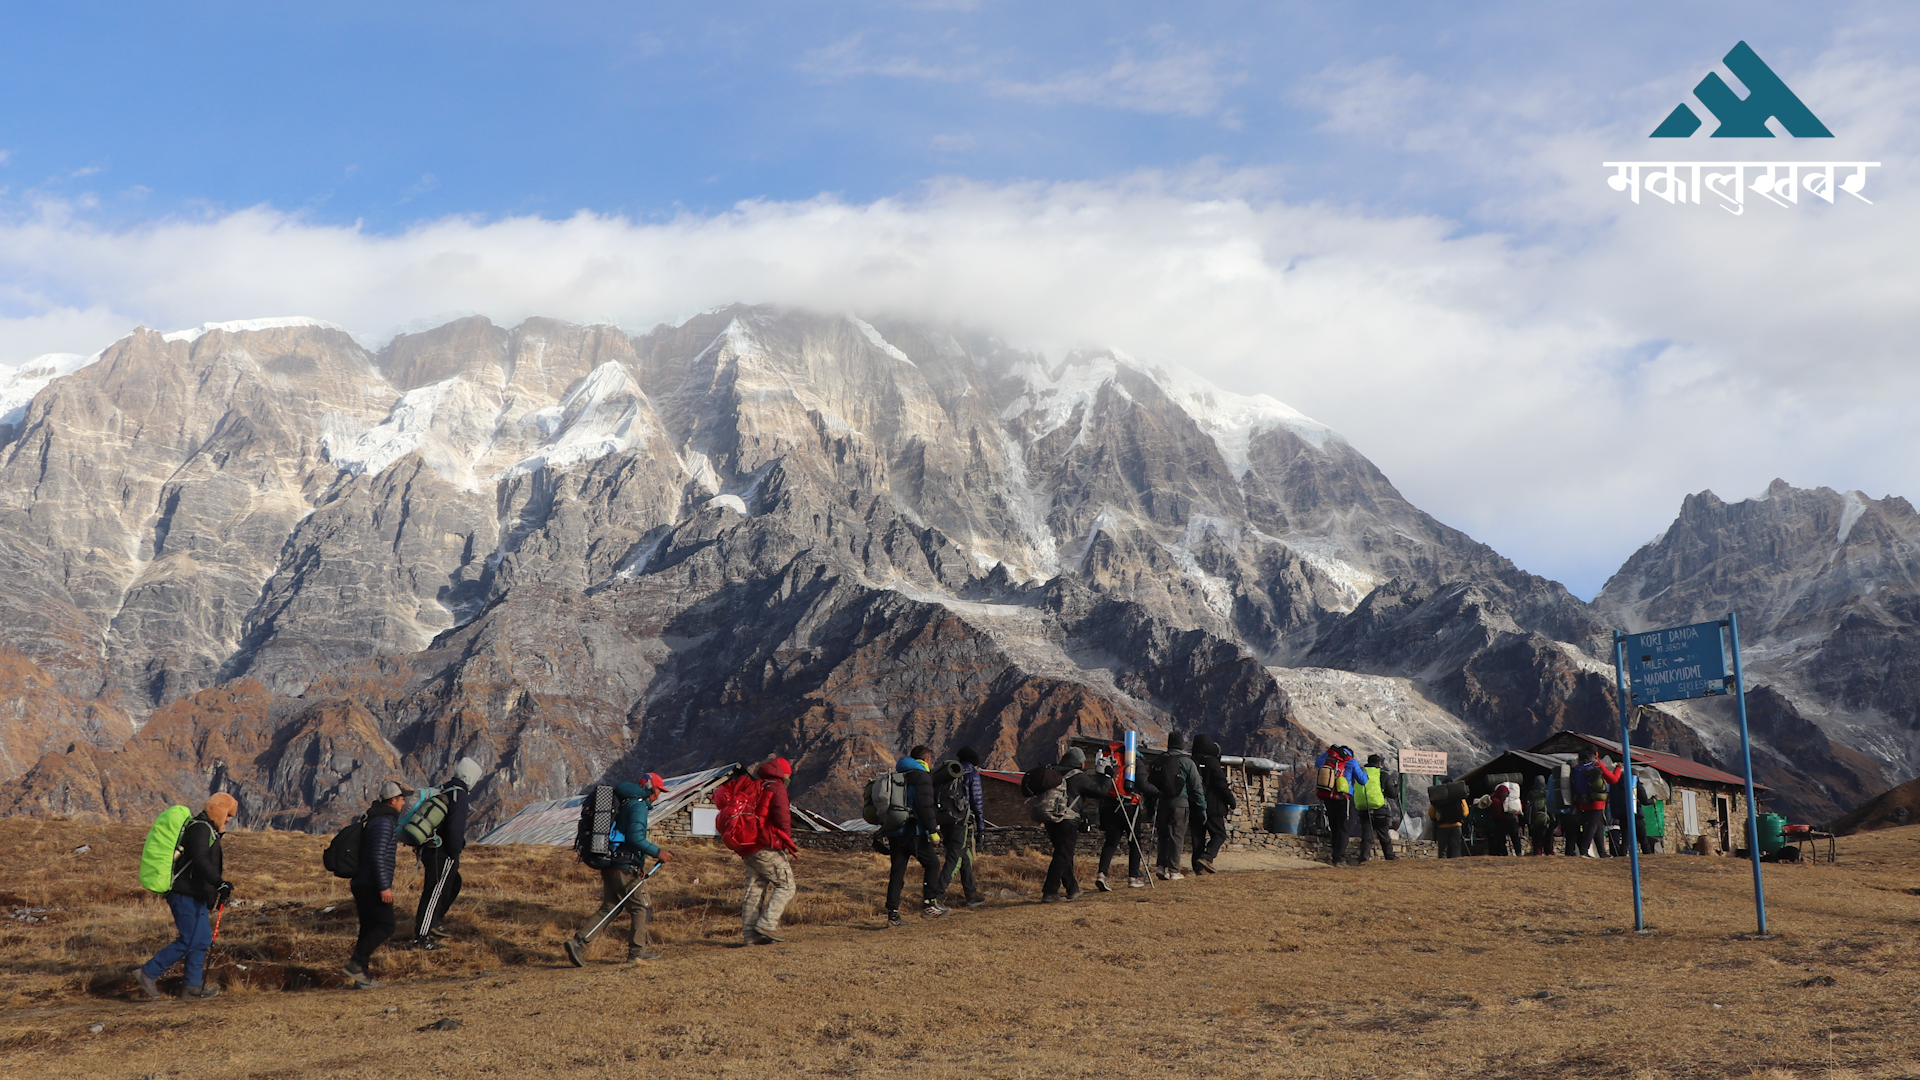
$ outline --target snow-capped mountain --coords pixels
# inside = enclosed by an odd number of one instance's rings
[[[471,317],[368,351],[340,328],[295,318],[212,325],[176,335],[141,330],[38,387],[0,453],[0,639],[21,672],[0,695],[57,697],[63,724],[1,731],[17,770],[47,752],[6,798],[18,810],[135,815],[213,784],[235,792],[254,819],[308,827],[341,818],[394,770],[425,780],[464,753],[496,766],[479,795],[483,817],[643,768],[666,773],[778,751],[797,758],[796,793],[824,809],[845,810],[862,776],[914,742],[975,746],[1000,766],[1035,760],[1075,732],[1210,730],[1232,751],[1298,761],[1327,738],[1448,748],[1467,758],[1565,725],[1603,732],[1612,723],[1611,672],[1592,657],[1605,631],[1585,604],[1412,506],[1341,436],[1271,398],[1235,395],[1174,369],[1105,349],[1050,360],[956,329],[736,306],[638,335],[535,318],[510,329]]]

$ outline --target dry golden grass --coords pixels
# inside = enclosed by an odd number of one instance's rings
[[[894,932],[878,928],[885,864],[874,856],[803,855],[789,942],[770,948],[737,948],[738,862],[722,851],[688,851],[653,881],[664,959],[639,967],[612,963],[620,947],[604,942],[586,969],[567,967],[556,945],[595,906],[598,879],[558,849],[471,849],[451,947],[427,955],[397,948],[375,957],[383,990],[335,990],[354,922],[344,887],[318,869],[319,837],[239,832],[228,838],[228,872],[251,905],[228,912],[210,969],[230,994],[207,1004],[133,1001],[126,972],[171,936],[163,907],[133,883],[140,829],[0,820],[0,909],[51,907],[49,922],[0,921],[0,1065],[6,1076],[245,1077],[444,1075],[1040,1077],[1120,1075],[1439,1078],[1875,1080],[1919,1076],[1920,826],[1843,840],[1841,865],[1768,867],[1773,940],[1755,941],[1747,864],[1674,855],[1647,860],[1650,935],[1630,934],[1624,863],[1555,858],[1377,862],[1360,869],[1231,873],[1047,907],[1036,904],[1041,858],[983,858],[988,891],[1021,896]],[[408,863],[401,899],[412,902],[418,874]]]

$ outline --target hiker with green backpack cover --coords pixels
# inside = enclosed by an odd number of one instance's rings
[[[192,816],[185,806],[175,806],[162,813],[150,831],[141,864],[141,884],[150,891],[164,893],[178,936],[136,971],[136,981],[149,999],[162,997],[156,981],[176,963],[184,962],[184,998],[205,1000],[219,995],[219,987],[204,984],[205,959],[212,942],[211,913],[221,907],[232,888],[224,879],[221,837],[239,805],[232,795],[220,791],[209,798],[202,813]]]

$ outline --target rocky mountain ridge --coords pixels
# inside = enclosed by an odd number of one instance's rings
[[[1112,351],[1077,352],[1053,363],[965,330],[735,306],[642,334],[535,319],[510,329],[471,317],[370,350],[317,320],[260,320],[174,335],[139,329],[88,364],[50,376],[0,438],[0,646],[18,652],[27,677],[94,718],[0,730],[15,775],[0,810],[136,816],[211,786],[235,792],[250,820],[317,829],[344,817],[392,772],[429,780],[467,753],[491,767],[477,795],[482,820],[642,768],[668,773],[779,751],[797,759],[796,795],[813,806],[850,813],[860,780],[914,742],[974,746],[1003,767],[1051,752],[1070,734],[1204,728],[1234,751],[1298,761],[1334,733],[1419,721],[1420,743],[1470,755],[1564,726],[1605,731],[1613,716],[1604,624],[1586,604],[1418,510],[1339,435],[1269,398],[1246,398]],[[1305,714],[1286,686],[1339,702]]]

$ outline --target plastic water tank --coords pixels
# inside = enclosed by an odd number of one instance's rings
[[[1309,808],[1306,804],[1276,804],[1268,807],[1265,815],[1267,831],[1273,833],[1296,834],[1300,832],[1302,817]]]

